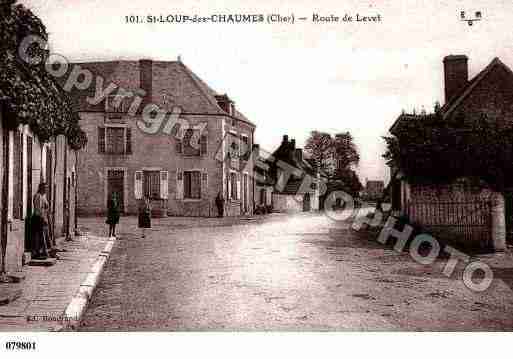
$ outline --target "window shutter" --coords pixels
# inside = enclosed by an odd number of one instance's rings
[[[231,199],[232,198],[231,193],[232,195],[231,185],[232,181],[231,180],[231,173],[229,173],[228,177],[227,186],[228,194],[227,199]]]
[[[200,154],[202,155],[206,155],[207,153],[207,146],[208,142],[207,141],[207,137],[206,135],[202,135],[200,138]]]
[[[126,129],[126,147],[125,149],[127,154],[131,154],[132,152],[132,138],[131,129],[132,128],[128,127]]]
[[[169,189],[168,182],[169,184],[168,177],[168,171],[160,171],[160,198],[163,199],[168,199],[168,187]]]
[[[103,127],[98,127],[98,153],[105,153],[105,128]]]
[[[201,174],[201,184],[202,198],[207,198],[208,196],[208,173],[206,169],[203,169],[202,173]]]
[[[183,172],[181,169],[177,169],[176,176],[176,199],[183,199],[184,185],[183,177]]]
[[[134,185],[134,194],[136,199],[140,199],[142,198],[143,188],[143,172],[141,171],[137,171],[135,172]]]
[[[241,177],[239,173],[238,172],[236,176],[237,180],[237,200],[240,200],[241,198]]]
[[[182,141],[180,139],[176,139],[176,152],[179,154],[183,153],[182,152]]]

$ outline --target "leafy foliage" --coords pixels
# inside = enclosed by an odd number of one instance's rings
[[[32,57],[39,57],[42,61],[37,64],[29,64],[19,57],[18,50],[23,40],[28,36],[34,35],[47,42],[48,36],[45,26],[38,17],[22,5],[9,5],[4,1],[0,6],[0,97],[4,102],[10,117],[14,117],[17,123],[28,124],[41,142],[47,142],[53,137],[60,135],[79,135],[81,131],[69,129],[78,126],[69,98],[56,82],[46,71],[44,62],[48,55],[48,51],[35,44],[27,49],[27,53]]]
[[[439,113],[429,115],[419,116],[414,120],[405,121],[394,137],[384,137],[387,147],[387,152],[382,156],[399,168],[411,179],[416,182],[449,183],[459,178],[464,177],[472,178],[478,181],[483,181],[498,190],[513,184],[513,144],[513,129],[491,122],[484,115],[476,121],[466,121],[462,115],[452,121],[444,120]]]
[[[337,171],[350,169],[353,166],[358,165],[360,157],[352,136],[349,132],[338,133],[333,136],[329,133],[317,131],[312,131],[306,142],[305,150],[310,158],[316,165],[320,169],[329,176],[332,177],[337,175]]]

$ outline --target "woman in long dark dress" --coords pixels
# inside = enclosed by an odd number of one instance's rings
[[[37,192],[34,196],[33,201],[33,215],[31,221],[31,237],[32,241],[31,246],[31,254],[33,259],[47,259],[49,255],[48,240],[48,220],[49,204],[46,195],[46,183],[40,183]]]
[[[143,201],[142,202],[139,207],[138,223],[138,227],[142,229],[142,238],[145,238],[145,229],[147,228],[151,228],[151,207],[150,202],[148,197],[144,197]]]
[[[116,226],[119,222],[120,214],[119,202],[118,197],[116,192],[113,192],[109,201],[108,199],[107,218],[106,222],[109,226],[109,237],[116,237]]]

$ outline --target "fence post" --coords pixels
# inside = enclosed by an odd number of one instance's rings
[[[505,211],[505,203],[503,194],[497,192],[492,196],[491,207],[491,234],[493,246],[496,251],[504,251],[506,247],[506,234]]]

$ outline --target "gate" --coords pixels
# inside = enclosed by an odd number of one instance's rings
[[[454,202],[422,202],[410,201],[407,205],[407,214],[411,222],[422,226],[441,238],[454,239],[465,244],[478,244],[481,246],[489,246],[491,243],[491,201]]]

